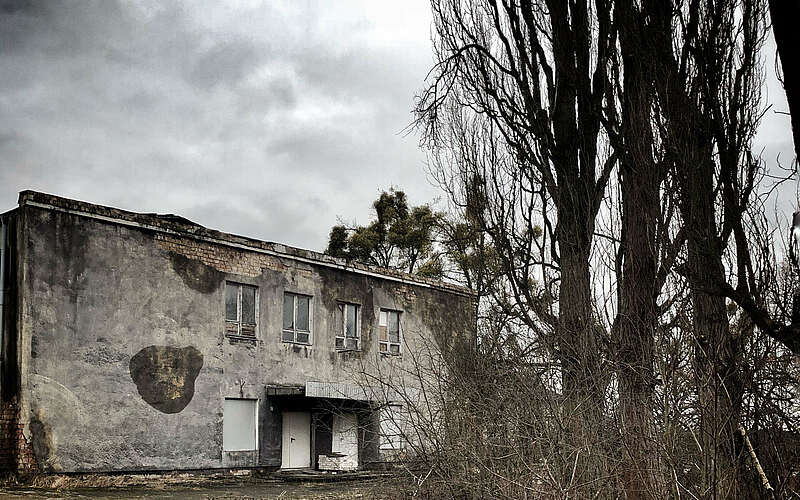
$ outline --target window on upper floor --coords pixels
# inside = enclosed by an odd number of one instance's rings
[[[225,333],[229,336],[255,339],[257,334],[257,300],[258,292],[257,287],[248,285],[230,282],[226,282],[225,295]]]
[[[400,316],[402,312],[394,310],[381,309],[379,315],[379,352],[389,354],[400,354],[401,348]]]
[[[312,325],[311,317],[312,297],[295,293],[285,292],[283,304],[283,321],[282,340],[285,342],[292,342],[306,344],[311,344],[311,329]]]
[[[337,331],[335,339],[335,347],[339,350],[360,350],[359,333],[360,324],[359,317],[360,305],[349,303],[341,303],[339,306],[342,313],[342,322],[341,326]]]

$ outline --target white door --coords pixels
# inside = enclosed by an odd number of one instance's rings
[[[311,417],[309,412],[283,412],[283,419],[282,450],[282,468],[309,468],[311,465],[311,449],[310,451],[311,437],[310,433],[311,427]]]

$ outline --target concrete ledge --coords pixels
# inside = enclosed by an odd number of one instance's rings
[[[109,223],[137,227],[146,230],[178,235],[212,243],[269,254],[298,261],[376,277],[422,287],[428,287],[454,294],[477,298],[476,292],[458,285],[387,269],[350,262],[314,251],[223,232],[205,227],[178,215],[170,214],[139,213],[66,198],[30,190],[26,190],[19,193],[18,203],[20,207],[28,206],[57,211],[102,220]]]

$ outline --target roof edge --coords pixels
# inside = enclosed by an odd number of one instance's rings
[[[417,286],[437,289],[446,292],[464,296],[477,297],[474,291],[458,285],[421,277],[397,271],[350,262],[318,252],[233,234],[207,228],[182,217],[169,214],[139,213],[67,198],[31,190],[24,190],[19,193],[19,207],[29,206],[59,211],[127,226],[184,236],[215,244],[268,254],[288,259],[375,277],[392,281],[397,281]]]

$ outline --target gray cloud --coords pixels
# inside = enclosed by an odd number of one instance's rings
[[[235,85],[259,62],[259,49],[247,40],[226,40],[215,44],[198,54],[188,73],[187,78],[192,85],[206,89],[219,85]]]
[[[380,7],[369,3],[279,3],[251,6],[233,3],[90,1],[73,2],[0,0],[0,191],[0,210],[14,206],[17,191],[30,188],[138,211],[176,213],[210,227],[316,249],[324,248],[327,232],[338,216],[365,219],[372,198],[393,183],[407,189],[413,201],[424,202],[436,195],[426,182],[423,170],[424,155],[416,148],[416,139],[397,134],[409,123],[412,99],[430,64],[429,15],[425,2]]]
[[[370,204],[380,190],[392,185],[403,187],[415,203],[427,202],[440,194],[425,180],[424,155],[416,146],[416,137],[400,134],[410,121],[413,98],[431,64],[429,33],[430,14],[425,0],[395,4],[372,2],[285,2],[248,4],[219,2],[0,0],[0,211],[14,206],[17,191],[30,188],[138,211],[179,214],[209,227],[321,250],[336,216],[364,221]],[[774,169],[777,155],[787,165],[793,157],[787,116],[769,111],[757,136],[767,164]],[[767,96],[774,110],[786,111],[785,98],[772,69],[773,46],[767,49]],[[779,189],[776,201],[785,208],[796,202],[796,184]]]

